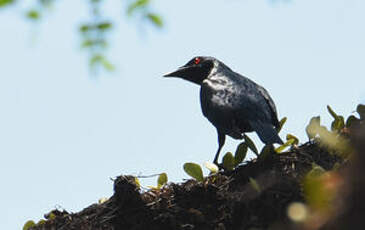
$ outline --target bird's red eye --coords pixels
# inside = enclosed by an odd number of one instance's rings
[[[194,62],[196,65],[200,63],[201,59],[202,58],[196,57],[194,60]]]

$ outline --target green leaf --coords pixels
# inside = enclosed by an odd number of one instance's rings
[[[280,152],[284,151],[285,147],[286,149],[288,145],[285,143],[284,144],[275,149],[275,151],[278,153],[282,153]]]
[[[315,117],[311,118],[311,119],[308,126],[306,128],[306,132],[309,139],[313,139],[318,133],[318,130],[320,126],[320,116]]]
[[[82,42],[81,47],[84,48],[88,48],[94,46],[102,47],[103,48],[107,47],[107,44],[105,40],[103,39],[86,39]]]
[[[102,55],[100,54],[96,54],[90,58],[89,63],[89,64],[91,68],[94,68],[99,64],[105,69],[109,71],[113,71],[114,70],[114,66]]]
[[[337,115],[329,105],[327,105],[327,109],[328,111],[334,119],[334,120],[331,125],[331,130],[334,131],[339,131],[343,129],[345,125],[345,124],[343,116],[341,116]]]
[[[245,143],[247,142],[243,142],[239,144],[236,150],[234,158],[235,160],[235,166],[236,166],[242,162],[245,158],[247,154],[248,148],[247,144]]]
[[[103,58],[101,62],[101,63],[106,70],[112,72],[110,71],[114,71],[115,68],[113,64],[109,62],[106,58]]]
[[[279,127],[277,129],[278,134],[282,129],[287,120],[287,117],[282,118],[279,122]]]
[[[52,212],[50,212],[47,219],[52,220],[56,218],[56,215]]]
[[[257,157],[258,155],[258,151],[253,141],[246,135],[244,135],[244,138],[247,145],[251,150],[252,151],[256,154]]]
[[[97,65],[95,64],[100,64],[104,58],[103,56],[99,54],[96,54],[92,56],[89,61],[89,65],[92,67],[94,67]]]
[[[356,110],[359,115],[361,120],[364,120],[365,118],[365,105],[361,104],[358,105]]]
[[[231,152],[228,152],[224,155],[223,160],[223,168],[226,170],[230,171],[234,169],[235,165],[235,159],[232,153]]]
[[[338,116],[329,105],[327,105],[327,109],[328,111],[335,120],[336,118],[337,120]]]
[[[52,4],[54,0],[39,0],[42,5],[42,6],[46,7],[50,7]]]
[[[157,187],[160,188],[166,184],[168,180],[167,174],[165,173],[161,173],[158,178],[157,183]]]
[[[297,145],[299,143],[299,139],[293,135],[289,134],[287,134],[286,139],[287,141],[282,145],[275,149],[275,150],[277,153],[281,153],[288,147],[293,145]]]
[[[160,28],[163,26],[163,22],[160,16],[156,14],[150,13],[149,12],[146,16],[150,21],[152,23],[156,26]]]
[[[79,31],[82,33],[85,33],[91,30],[92,29],[94,29],[94,27],[90,25],[84,24],[79,27]]]
[[[0,7],[4,7],[15,2],[14,0],[0,0]]]
[[[341,169],[343,165],[341,163],[337,162],[333,165],[332,169],[333,171],[337,171]]]
[[[288,147],[292,145],[296,142],[296,139],[292,138],[293,139],[288,139],[284,144],[275,149],[275,150],[277,153],[281,153]]]
[[[40,17],[39,11],[35,10],[31,10],[26,13],[26,17],[32,20],[38,20]]]
[[[336,190],[333,188],[329,188],[328,181],[331,180],[331,174],[327,174],[324,178],[325,170],[319,166],[314,163],[311,171],[307,173],[303,180],[302,184],[303,192],[306,201],[309,205],[317,210],[320,209],[324,210],[329,211],[330,203],[333,204],[334,193],[330,191]],[[326,182],[327,179],[327,184]]]
[[[36,225],[38,225],[36,226],[42,225],[46,223],[46,220],[42,219],[38,221]]]
[[[264,159],[270,155],[272,151],[273,147],[272,145],[266,145],[261,149],[260,156],[259,154],[260,159]]]
[[[95,27],[98,29],[104,31],[112,28],[112,24],[109,22],[102,22],[104,23],[100,23]]]
[[[145,8],[149,3],[149,0],[136,0],[136,1],[129,5],[127,11],[128,16],[130,16],[137,10],[141,8]]]
[[[98,204],[102,204],[108,201],[109,199],[110,198],[103,197],[98,200]]]
[[[349,127],[347,128],[352,127],[350,126],[354,123],[352,122],[357,122],[360,120],[353,115],[350,115],[347,119],[346,123],[346,127]]]
[[[295,136],[291,134],[287,134],[286,139],[287,141],[291,139],[293,139],[294,140],[293,145],[298,145],[299,143],[299,139]]]
[[[331,124],[331,129],[332,131],[336,131],[338,132],[342,130],[345,126],[344,117],[342,116],[337,116],[337,117]]]
[[[312,169],[307,173],[307,177],[316,177],[320,176],[326,172],[327,171],[320,166],[314,163],[312,163]]]
[[[86,48],[90,47],[94,45],[94,41],[92,40],[86,39],[88,40],[84,40],[81,45],[82,48]]]
[[[26,222],[23,227],[23,230],[27,230],[32,227],[36,226],[35,222],[32,220],[30,220]]]
[[[318,134],[320,138],[320,144],[325,147],[331,150],[336,150],[337,154],[341,155],[345,157],[352,151],[347,140],[341,136],[336,133],[328,131],[326,127],[322,126],[320,126],[317,131]]]
[[[219,170],[218,166],[216,164],[209,162],[205,162],[204,165],[211,173],[217,173]]]
[[[133,179],[136,181],[134,181],[137,187],[140,188],[141,188],[141,184],[138,178],[136,177]]]
[[[185,163],[183,167],[185,172],[190,176],[192,177],[198,181],[203,181],[204,179],[202,169],[200,165],[193,163]]]
[[[254,179],[250,177],[249,180],[250,185],[254,188],[252,189],[255,189],[259,194],[261,191],[261,189],[257,181]]]

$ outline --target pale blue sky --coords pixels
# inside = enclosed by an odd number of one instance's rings
[[[89,15],[82,1],[60,1],[44,22],[35,27],[21,18],[22,10],[0,11],[0,107],[0,150],[2,158],[0,162],[1,198],[2,203],[0,229],[20,229],[27,219],[39,220],[47,212],[59,205],[70,211],[76,212],[101,198],[112,195],[112,183],[108,178],[123,174],[145,175],[166,172],[171,180],[180,181],[187,177],[182,169],[183,163],[190,161],[201,163],[212,160],[217,147],[215,128],[202,116],[199,103],[199,87],[178,79],[163,79],[161,75],[182,65],[195,55],[207,55],[216,56],[236,71],[249,77],[265,87],[270,93],[276,103],[280,117],[287,116],[288,121],[280,136],[291,133],[306,141],[304,128],[312,116],[320,114],[327,125],[331,121],[325,106],[329,104],[340,114],[348,115],[365,97],[365,45],[364,16],[365,2],[361,0],[293,0],[285,3],[260,0],[204,0],[168,1],[156,0],[153,7],[165,17],[166,27],[160,31],[147,26],[136,30],[136,22],[125,20],[119,4],[109,3],[105,11],[120,20],[111,37],[110,57],[118,67],[114,74],[102,74],[97,78],[89,77],[85,56],[80,52],[77,25]],[[234,151],[239,142],[229,138],[223,151]],[[145,183],[154,183],[155,178]],[[253,133],[253,139],[260,143]]]

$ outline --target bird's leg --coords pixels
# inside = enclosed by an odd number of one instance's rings
[[[225,142],[225,134],[224,134],[217,130],[218,134],[218,142],[219,146],[213,162],[214,164],[218,165],[218,160],[219,154]]]

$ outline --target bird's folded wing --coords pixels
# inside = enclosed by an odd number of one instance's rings
[[[272,144],[274,143],[283,144],[283,142],[279,136],[278,135],[276,128],[271,124],[263,122],[259,120],[249,120],[249,122],[251,126],[257,133],[262,142],[263,142],[266,144]]]

